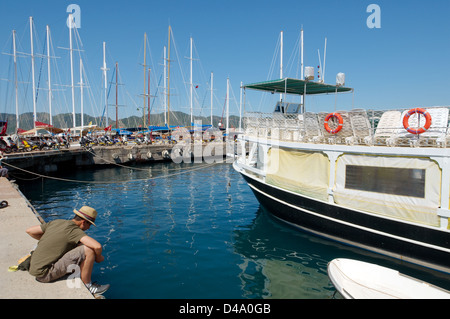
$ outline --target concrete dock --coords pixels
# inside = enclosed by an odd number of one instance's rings
[[[0,299],[94,299],[94,297],[82,283],[77,288],[66,280],[60,280],[53,283],[39,283],[26,271],[20,271],[10,272],[8,267],[18,265],[18,260],[31,252],[37,241],[29,236],[25,231],[29,227],[41,223],[41,219],[30,205],[28,201],[15,186],[6,179],[0,177],[0,201],[7,200],[8,206],[0,209]]]

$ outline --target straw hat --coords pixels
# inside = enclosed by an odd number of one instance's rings
[[[77,210],[74,209],[73,212],[80,217],[86,220],[95,226],[96,226],[95,223],[94,223],[97,216],[97,212],[95,209],[88,206],[84,206]]]

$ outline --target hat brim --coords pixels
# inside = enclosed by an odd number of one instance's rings
[[[82,213],[75,209],[72,211],[78,216],[87,221],[96,227],[95,223],[87,218],[86,217],[86,216],[82,214]]]

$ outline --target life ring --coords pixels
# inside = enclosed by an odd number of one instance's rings
[[[421,108],[415,108],[410,110],[406,113],[406,114],[403,119],[403,125],[404,127],[409,133],[414,134],[421,134],[426,132],[430,127],[432,123],[432,118],[429,112]],[[425,116],[426,122],[424,126],[418,129],[414,129],[410,128],[409,124],[409,120],[410,116],[415,113],[419,113]]]
[[[342,129],[343,125],[343,120],[342,116],[338,113],[330,113],[330,115],[329,113],[325,119],[324,124],[324,126],[325,130],[331,134],[336,134]],[[328,124],[328,121],[332,118],[337,118],[339,123],[337,128],[333,130],[332,130]]]

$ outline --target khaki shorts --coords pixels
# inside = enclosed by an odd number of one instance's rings
[[[41,277],[35,277],[40,282],[46,283],[51,282],[60,278],[64,276],[69,273],[73,273],[73,268],[68,266],[75,265],[80,265],[85,258],[84,244],[77,247],[71,250],[61,257],[57,262],[52,265],[47,274]]]

